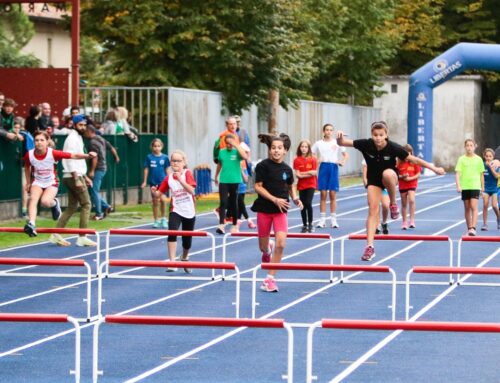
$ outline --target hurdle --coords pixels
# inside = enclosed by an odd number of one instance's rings
[[[500,242],[500,236],[463,236],[459,239],[458,243],[457,258],[457,266],[461,268],[462,246],[463,242]]]
[[[409,270],[406,276],[405,301],[405,319],[409,320],[409,312],[412,307],[410,304],[410,280],[411,274],[456,274],[493,275],[500,275],[500,268],[496,267],[487,267],[483,268],[473,267],[450,267],[428,266],[415,266]],[[465,284],[458,277],[457,284]],[[467,285],[476,285],[478,284],[467,283]]]
[[[66,234],[87,235],[91,235],[96,237],[96,258],[95,260],[97,270],[100,264],[100,237],[99,232],[93,229],[62,228],[37,228],[36,231],[40,234]],[[0,227],[0,232],[11,233],[20,233],[25,234],[23,228],[15,227]]]
[[[235,306],[236,313],[235,314],[236,318],[239,318],[240,300],[240,272],[235,263],[207,262],[201,262],[179,261],[175,262],[171,261],[132,260],[107,260],[101,266],[101,275],[104,268],[108,268],[109,266],[120,267],[145,267],[164,268],[173,267],[199,269],[209,269],[234,270],[236,273],[236,282],[235,293],[236,297]],[[102,283],[103,279],[102,277],[98,279],[98,315],[100,319],[102,316],[102,303],[106,301],[103,298],[103,292]],[[143,276],[112,276],[115,278],[127,278],[144,279]],[[166,279],[164,277],[160,279]]]
[[[72,260],[66,259],[58,260],[42,258],[0,258],[0,265],[10,265],[43,266],[85,267],[87,269],[86,280],[87,291],[86,292],[86,298],[82,300],[86,302],[87,312],[86,320],[88,323],[91,319],[91,269],[87,262],[80,260]],[[31,273],[19,273],[6,270],[0,271],[0,276],[36,277],[58,277],[62,276],[67,277],[80,277],[83,275],[77,274],[63,274]]]
[[[70,374],[75,376],[75,382],[80,383],[81,349],[81,336],[80,325],[76,319],[66,314],[59,314],[15,313],[0,313],[0,322],[27,322],[50,323],[72,323],[75,329],[75,363],[74,370],[70,370]]]
[[[392,320],[395,320],[396,310],[396,274],[389,266],[369,266],[347,265],[315,264],[302,264],[297,263],[293,264],[283,263],[263,263],[259,266],[263,270],[290,270],[313,271],[329,271],[333,273],[335,271],[353,271],[364,272],[387,273],[391,273],[392,279],[392,290],[391,305],[388,307],[391,309],[392,315],[391,313]],[[252,318],[256,318],[256,306],[259,304],[256,301],[256,285],[257,279],[256,275],[259,268],[255,268],[253,272],[252,281]]]
[[[334,243],[333,239],[329,234],[317,233],[287,233],[287,238],[298,239],[307,239],[328,240],[330,243],[330,264],[333,264],[334,258]],[[223,238],[222,251],[222,261],[225,262],[226,258],[227,238],[230,237],[255,238],[258,238],[258,233],[254,232],[238,232],[236,233],[226,233]],[[271,233],[270,237],[275,237],[275,233]],[[330,279],[334,278],[333,277],[333,271],[330,275]],[[225,274],[223,270],[223,279],[225,278]]]
[[[306,382],[309,383],[318,378],[313,375],[313,336],[316,328],[335,329],[372,330],[390,331],[394,330],[448,332],[467,332],[490,333],[500,333],[500,323],[462,322],[448,322],[426,321],[417,322],[397,321],[371,320],[350,320],[324,319],[314,323],[309,327],[307,337],[306,376]]]
[[[164,316],[135,316],[107,315],[96,322],[94,326],[93,335],[93,382],[96,383],[99,375],[103,375],[103,371],[98,369],[98,357],[99,329],[102,323],[138,325],[156,325],[179,326],[197,326],[247,328],[282,328],[286,329],[288,337],[287,366],[287,374],[282,376],[289,383],[293,383],[293,332],[291,326],[286,323],[283,319],[237,319],[214,317],[186,317]]]
[[[215,239],[214,235],[208,232],[202,231],[163,230],[140,229],[109,229],[106,235],[105,244],[105,260],[109,263],[110,255],[109,257],[110,249],[110,236],[114,235],[129,236],[154,236],[163,237],[171,235],[180,236],[203,237],[209,237],[211,240],[211,252],[212,250],[211,258],[211,262],[215,262]],[[204,280],[208,278],[168,277],[170,279],[191,279]],[[215,281],[215,274],[213,268],[211,279]],[[109,273],[108,267],[106,270],[106,278]]]
[[[400,241],[421,241],[444,242],[448,241],[449,245],[449,267],[453,267],[453,243],[449,236],[439,235],[375,235],[374,238],[376,240],[381,240],[385,241],[389,240]],[[364,234],[349,234],[347,238],[349,240],[366,240],[368,235]],[[340,265],[344,264],[345,250],[345,242],[346,238],[344,237],[341,241],[341,252],[340,259],[341,257]],[[450,276],[449,284],[453,284],[453,279],[451,273]],[[344,275],[342,271],[341,274],[340,280],[342,281],[344,280]],[[366,283],[368,282],[350,281],[350,283]]]

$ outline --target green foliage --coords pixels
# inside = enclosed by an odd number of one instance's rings
[[[202,5],[197,1],[175,0],[166,2],[157,0],[138,1],[125,0],[118,2],[87,1],[84,5],[82,28],[86,34],[102,41],[112,83],[127,85],[169,85],[209,89],[223,92],[228,109],[238,111],[251,105],[265,103],[269,89],[279,89],[283,106],[305,96],[312,68],[309,62],[312,52],[308,43],[301,38],[303,29],[297,15],[299,0],[207,0]]]
[[[13,6],[10,12],[0,12],[0,67],[38,67],[40,64],[40,60],[30,54],[23,54],[21,50],[31,39],[35,33],[33,25],[28,18],[17,6]]]

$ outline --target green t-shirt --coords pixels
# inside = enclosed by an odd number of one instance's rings
[[[485,170],[483,160],[477,155],[470,157],[463,154],[458,160],[455,171],[460,173],[459,178],[461,190],[481,190],[481,177]]]
[[[225,148],[220,150],[218,159],[221,164],[221,170],[219,178],[219,183],[229,183],[238,184],[242,182],[241,167],[240,163],[242,158],[236,147],[229,151]]]

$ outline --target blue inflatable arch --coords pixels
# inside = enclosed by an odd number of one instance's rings
[[[467,69],[479,69],[496,71],[500,70],[500,45],[469,43],[459,43],[417,70],[410,76],[409,85],[408,116],[408,141],[414,149],[414,154],[428,162],[432,162],[433,98],[433,89]]]

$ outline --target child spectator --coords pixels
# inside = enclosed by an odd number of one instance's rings
[[[318,176],[318,189],[320,192],[320,220],[316,227],[320,228],[324,228],[326,224],[326,209],[327,191],[329,194],[330,202],[331,224],[332,229],[339,227],[336,217],[336,194],[339,190],[339,166],[343,166],[348,158],[345,148],[338,146],[334,139],[334,127],[330,124],[325,124],[322,129],[323,131],[323,139],[316,142],[312,147],[312,152],[319,155],[320,162]],[[342,159],[339,158],[342,153]]]
[[[302,140],[297,148],[296,157],[294,160],[293,167],[298,180],[297,185],[297,189],[299,193],[299,197],[302,203],[303,207],[301,211],[301,215],[303,226],[300,233],[310,233],[314,232],[313,223],[313,211],[312,202],[318,182],[317,177],[317,159],[312,154],[311,143],[307,140]]]
[[[498,180],[500,177],[499,168],[495,168],[493,163],[494,155],[493,149],[488,148],[483,151],[484,167],[485,167],[484,178],[483,208],[483,225],[481,228],[482,232],[488,230],[488,209],[491,196],[491,202],[492,208],[495,213],[497,220],[497,229],[500,229],[500,211],[499,211],[497,194],[498,190]]]
[[[260,134],[259,138],[261,142],[266,144],[269,149],[269,157],[258,164],[255,169],[255,190],[258,195],[251,209],[257,213],[257,222],[260,252],[262,252],[262,263],[270,262],[277,263],[281,262],[285,246],[288,229],[287,212],[290,207],[289,196],[299,208],[303,208],[302,203],[295,193],[293,186],[294,178],[292,169],[283,161],[291,145],[289,137],[283,133],[279,137]],[[264,292],[278,292],[278,287],[275,281],[276,270],[270,270],[261,287]],[[274,230],[276,242],[270,240],[271,226]]]
[[[167,170],[170,165],[168,156],[162,153],[164,147],[163,142],[158,138],[154,138],[151,143],[151,147],[152,153],[148,154],[144,162],[144,175],[143,182],[140,187],[143,188],[148,184],[152,192],[152,187],[158,188],[158,187],[166,177]],[[156,193],[151,192],[152,198],[152,206],[154,222],[153,225],[154,228],[161,228],[168,229],[168,222],[166,216],[166,208],[165,201],[160,198],[156,197]],[[161,217],[159,216],[158,211],[159,206]]]
[[[409,223],[409,228],[415,228],[415,196],[419,178],[421,173],[421,167],[412,163],[407,160],[398,162],[397,168],[399,175],[399,191],[401,196],[402,218],[402,229],[407,230],[407,205],[409,205],[409,213],[410,218]],[[413,149],[411,145],[407,144],[403,147],[408,153],[413,154]]]
[[[245,203],[245,195],[247,191],[247,185],[249,181],[249,176],[247,162],[246,160],[242,160],[240,164],[241,166],[242,181],[239,185],[238,192],[238,224],[242,217],[246,218],[248,229],[255,229],[256,225],[255,224],[248,214]],[[244,141],[240,145],[246,153],[250,156],[250,149]]]
[[[170,190],[171,196],[168,229],[173,231],[178,230],[182,226],[182,231],[193,231],[196,219],[194,194],[196,185],[192,172],[187,167],[187,161],[185,153],[179,150],[172,151],[170,159],[172,171],[162,182],[157,189],[154,185],[151,189],[157,198],[160,198]],[[174,262],[176,258],[177,238],[175,235],[169,235],[167,239],[169,260]],[[192,242],[192,236],[182,236],[182,243],[183,251],[180,259],[183,261],[189,261],[189,252]],[[177,269],[170,267],[167,272],[177,271]],[[185,273],[191,273],[190,269],[184,267]]]
[[[484,176],[485,168],[482,159],[474,153],[476,146],[474,139],[466,139],[464,145],[466,153],[459,158],[455,168],[456,174],[456,184],[457,190],[461,195],[464,206],[465,219],[469,236],[475,236],[478,217],[478,201],[481,191],[484,190]]]
[[[89,152],[89,154],[79,153],[72,153],[54,150],[49,147],[49,135],[44,131],[37,131],[34,136],[35,144],[35,149],[30,150],[24,157],[25,166],[26,190],[30,195],[28,209],[28,221],[24,227],[24,232],[31,237],[37,236],[36,227],[37,208],[39,200],[44,207],[51,208],[52,212],[52,219],[58,220],[61,214],[61,210],[59,201],[56,197],[58,190],[58,182],[56,168],[56,162],[63,159],[88,159],[96,156],[96,152]]]
[[[412,162],[429,169],[439,174],[445,174],[444,169],[433,165],[408,153],[403,147],[396,143],[389,140],[388,135],[388,126],[384,121],[379,122],[374,122],[371,126],[371,139],[364,139],[350,140],[345,138],[342,131],[337,131],[337,143],[342,146],[353,147],[361,152],[367,164],[367,195],[369,210],[366,224],[367,240],[367,244],[361,259],[364,261],[369,261],[375,257],[374,241],[374,237],[379,216],[379,206],[381,202],[383,188],[387,189],[390,200],[390,211],[392,219],[396,219],[400,216],[396,202],[396,190],[398,179],[396,165],[396,158],[403,160],[407,159]]]
[[[14,127],[14,120],[15,116],[13,112],[15,107],[17,106],[14,100],[10,98],[6,98],[2,106],[1,113],[0,111],[2,124],[1,128],[8,132],[12,130]]]

